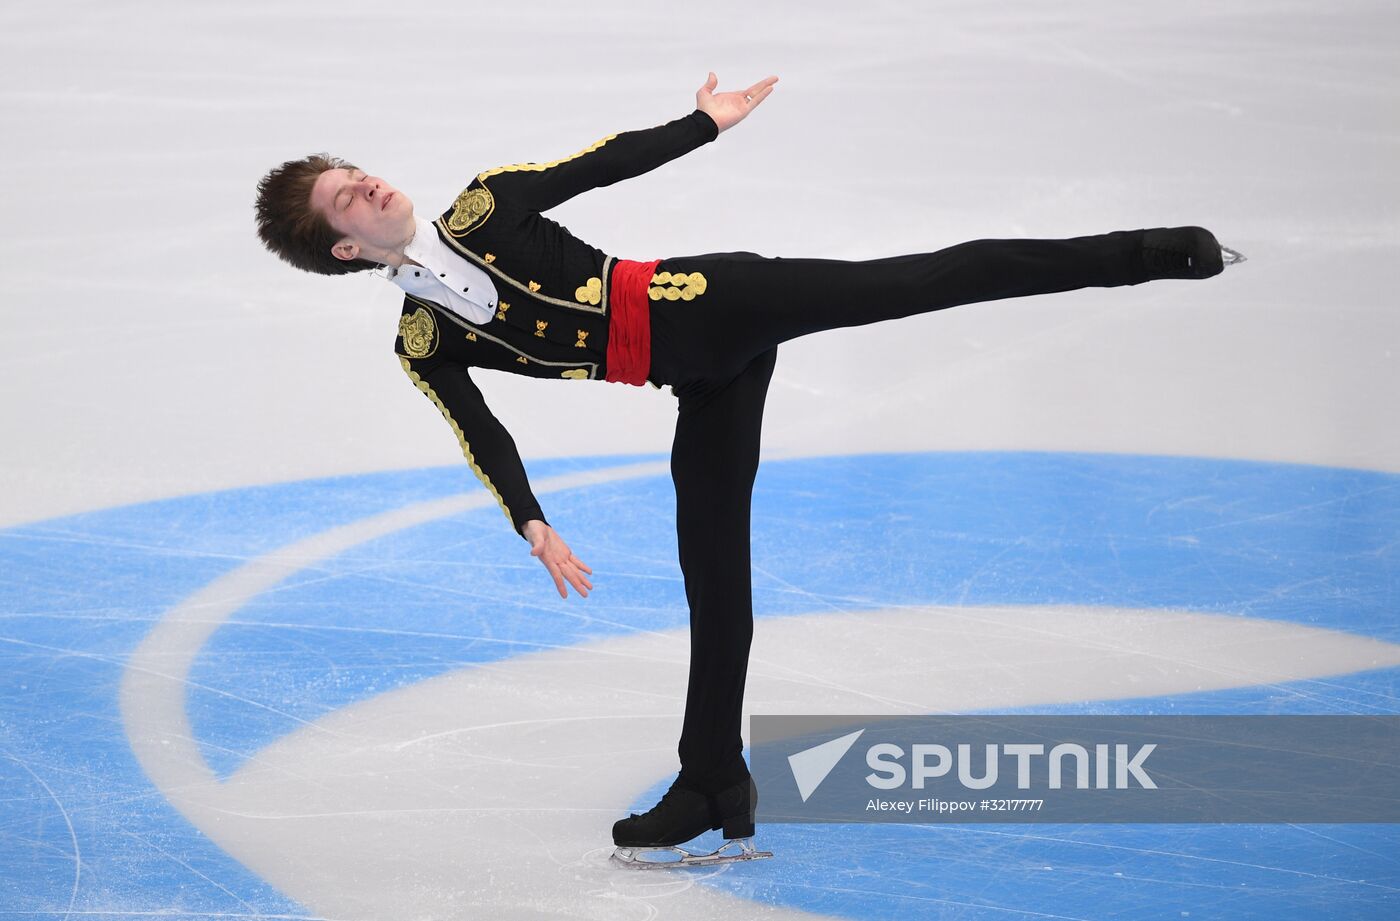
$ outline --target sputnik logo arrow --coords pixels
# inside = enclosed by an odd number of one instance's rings
[[[798,788],[802,801],[806,802],[810,796],[825,779],[855,742],[864,733],[863,729],[788,756],[788,761]]]

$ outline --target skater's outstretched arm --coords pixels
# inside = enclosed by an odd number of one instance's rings
[[[510,523],[531,545],[531,554],[539,559],[549,572],[561,597],[568,598],[566,582],[585,598],[591,590],[591,569],[574,555],[568,546],[548,524],[529,486],[525,471],[512,438],[487,407],[478,388],[471,380],[467,367],[451,361],[417,360],[400,356],[404,369],[418,389],[429,397],[452,427],[473,470],[496,498]]]
[[[719,133],[739,122],[771,92],[777,77],[768,77],[745,90],[714,94],[717,79],[713,73],[696,93],[697,107],[691,114],[659,126],[611,135],[568,157],[547,163],[523,163],[500,167],[478,174],[477,178],[494,196],[511,200],[532,211],[544,212],[583,192],[642,175],[715,139]]]
[[[539,504],[531,491],[524,467],[512,437],[487,406],[479,389],[471,379],[468,367],[457,362],[438,358],[415,359],[400,355],[400,363],[414,385],[431,400],[451,427],[472,470],[497,500],[511,526],[525,538],[525,522],[545,519]]]

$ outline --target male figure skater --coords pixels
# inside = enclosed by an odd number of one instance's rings
[[[1122,231],[1063,240],[978,240],[935,252],[861,261],[770,258],[742,251],[638,262],[614,258],[577,238],[542,213],[583,192],[641,175],[710,141],[742,120],[771,94],[778,77],[767,77],[741,92],[717,92],[713,72],[697,92],[695,112],[657,127],[611,135],[562,160],[501,166],[480,173],[433,223],[416,215],[410,198],[386,181],[339,159],[315,155],[274,168],[258,183],[257,232],[268,249],[298,268],[328,275],[375,269],[405,292],[395,349],[410,380],[438,408],[458,439],[466,459],[566,598],[569,585],[586,597],[592,571],[550,526],[531,490],[512,438],[484,403],[470,371],[479,367],[562,381],[594,380],[670,386],[679,405],[671,457],[680,561],[690,613],[691,662],[676,781],[654,809],[616,822],[613,842],[623,850],[672,847],[718,827],[750,857],[756,792],[742,756],[741,709],[752,628],[749,515],[765,398],[779,343],[813,332],[861,325],[969,303],[1166,278],[1205,279],[1223,271],[1222,246],[1199,227]]]

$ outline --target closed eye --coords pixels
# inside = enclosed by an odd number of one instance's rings
[[[344,210],[352,202],[354,197],[347,187],[339,193],[337,206],[338,210]],[[352,175],[350,180],[351,184],[362,180],[367,174],[361,176],[360,179],[355,179]]]

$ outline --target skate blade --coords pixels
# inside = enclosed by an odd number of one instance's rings
[[[709,867],[743,861],[772,858],[772,851],[756,851],[750,838],[731,839],[715,851],[704,854],[696,854],[676,846],[664,847],[617,847],[611,858],[614,862],[632,869],[672,869],[686,867]]]
[[[1247,261],[1247,258],[1240,252],[1228,247],[1221,245],[1221,249],[1223,258],[1223,265],[1228,266],[1238,264]]]

